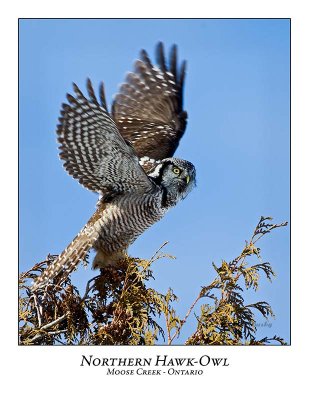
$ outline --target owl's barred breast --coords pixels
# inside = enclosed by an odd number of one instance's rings
[[[117,255],[125,253],[129,245],[133,243],[141,233],[156,222],[163,217],[167,210],[166,208],[162,208],[162,192],[160,191],[155,194],[151,193],[147,193],[142,195],[130,193],[116,197],[112,202],[105,204],[105,208],[100,219],[96,225],[99,230],[99,236],[93,247],[99,252],[97,258],[109,260],[118,259]],[[94,261],[94,268],[96,266]]]

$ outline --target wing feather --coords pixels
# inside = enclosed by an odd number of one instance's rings
[[[183,109],[183,92],[186,63],[182,63],[179,70],[177,64],[177,45],[172,46],[169,58],[169,63],[167,67],[163,44],[159,43],[156,49],[156,61],[158,66],[154,66],[145,50],[141,50],[140,59],[134,63],[134,71],[127,74],[125,81],[120,87],[119,92],[115,97],[112,107],[112,115],[122,136],[131,142],[139,158],[148,158],[157,161],[173,156],[186,127],[187,113]],[[144,170],[148,170],[149,162],[146,169],[144,164]]]
[[[107,111],[103,85],[100,86],[100,105],[97,99],[90,80],[87,81],[88,100],[77,85],[73,84],[75,96],[67,94],[68,104],[63,104],[57,130],[60,153],[60,157],[64,162],[64,169],[88,189],[100,193],[104,196],[109,196],[126,191],[138,191],[145,192],[153,189],[153,185],[138,162],[138,158],[132,146],[127,144],[126,139],[121,136],[114,122]]]

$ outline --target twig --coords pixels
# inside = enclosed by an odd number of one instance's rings
[[[166,314],[164,314],[165,318],[167,333],[167,342],[169,346],[172,342],[172,339],[171,338],[169,325],[168,320],[168,309]]]
[[[163,243],[160,247],[150,259],[148,263],[148,265],[152,264],[156,259],[156,257],[162,248],[166,246],[169,242],[167,241]]]
[[[35,341],[41,338],[45,334],[49,332],[43,332],[45,331],[57,324],[63,321],[68,315],[68,312],[57,319],[48,324],[47,324],[40,328],[40,332],[37,333],[30,341],[30,343]]]
[[[52,331],[48,332],[49,335],[55,335],[67,332],[67,329],[62,329],[64,330]]]
[[[38,322],[38,326],[40,329],[42,324],[41,317],[41,310],[38,304],[36,295],[35,294],[34,292],[33,295],[30,297],[33,297],[36,310],[37,310]]]
[[[96,280],[97,276],[95,277],[94,277],[88,281],[86,287],[84,296],[82,297],[80,302],[83,303],[85,300],[88,294],[92,289],[95,285],[90,286],[90,283],[95,280]]]
[[[179,336],[180,330],[181,330],[183,326],[186,322],[192,311],[199,300],[203,297],[201,293],[201,291],[198,296],[195,300],[190,307],[183,320],[181,320],[181,324],[180,325],[176,330],[174,334],[168,343],[168,344],[172,344],[173,340],[178,336]],[[168,333],[169,335],[169,330]]]

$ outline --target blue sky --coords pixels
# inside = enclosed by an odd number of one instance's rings
[[[72,91],[72,81],[84,89],[86,78],[90,77],[96,87],[103,79],[109,103],[143,47],[153,59],[155,45],[160,40],[168,47],[174,43],[178,44],[180,57],[188,61],[184,103],[189,115],[187,130],[176,153],[177,157],[191,161],[197,168],[197,188],[180,204],[141,236],[130,248],[129,255],[149,258],[164,241],[170,241],[165,251],[176,256],[177,260],[161,260],[154,265],[156,280],[151,284],[160,291],[165,293],[170,286],[178,296],[177,310],[182,318],[198,293],[201,286],[209,283],[215,274],[210,263],[220,264],[222,259],[229,261],[238,255],[261,215],[272,215],[276,222],[290,221],[289,208],[289,129],[290,119],[289,20],[206,20],[20,20],[20,110],[19,121],[20,269],[25,270],[48,255],[60,253],[94,212],[97,196],[86,190],[65,172],[58,157],[55,131],[61,103],[65,100],[65,94]],[[258,337],[278,335],[289,341],[290,313],[289,285],[290,281],[289,226],[272,232],[260,242],[263,260],[271,263],[277,275],[272,285],[262,277],[260,289],[255,293],[244,293],[248,303],[264,299],[271,304],[277,318],[258,328]],[[74,278],[81,288],[94,273],[80,267]],[[178,343],[182,343],[195,328],[194,315],[188,322]],[[258,317],[258,323],[263,324],[264,320]]]

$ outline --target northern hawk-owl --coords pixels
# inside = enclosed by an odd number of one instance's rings
[[[183,109],[183,91],[185,72],[185,61],[177,68],[177,49],[175,45],[171,48],[168,66],[165,59],[163,44],[159,43],[156,50],[157,66],[153,66],[146,52],[142,50],[139,58],[135,63],[135,72],[127,74],[126,79],[113,101],[111,113],[107,109],[103,84],[99,85],[100,103],[95,95],[90,79],[87,80],[87,89],[89,98],[85,97],[78,87],[73,83],[75,96],[67,94],[68,104],[63,103],[57,131],[61,159],[67,172],[89,190],[99,193],[100,197],[95,213],[76,237],[51,265],[36,279],[32,290],[40,289],[50,282],[64,269],[70,272],[75,269],[80,261],[84,260],[90,249],[94,248],[97,252],[93,262],[94,269],[118,263],[125,255],[128,248],[140,234],[157,221],[191,191],[195,185],[195,168],[190,162],[172,157],[185,130],[187,114]]]

